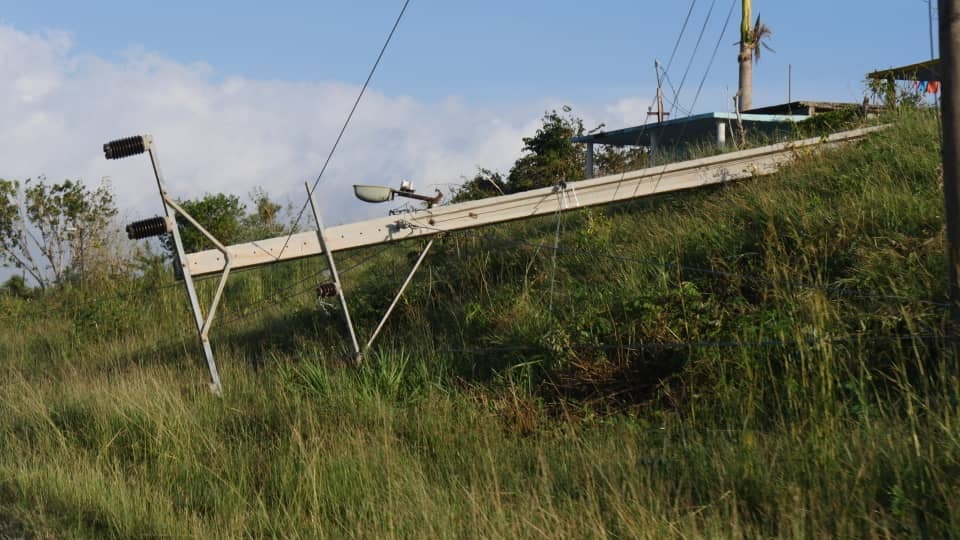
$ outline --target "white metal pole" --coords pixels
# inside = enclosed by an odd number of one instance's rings
[[[362,357],[350,315],[346,299],[341,284],[334,259],[332,251],[328,248],[323,224],[311,189],[308,183],[305,183],[309,199],[315,219],[317,230],[317,237],[320,243],[321,248],[326,256],[333,281],[339,298],[350,337],[355,357],[355,361],[358,365],[362,360]]]
[[[210,390],[217,395],[222,395],[222,387],[207,331],[206,324],[199,301],[179,230],[175,217],[177,210],[171,203],[163,179],[156,150],[150,137],[144,135],[144,141],[151,163],[164,205],[165,215],[170,222],[176,251],[176,262],[180,267],[196,324],[198,334],[210,374]],[[225,261],[225,271],[229,273],[229,262]]]

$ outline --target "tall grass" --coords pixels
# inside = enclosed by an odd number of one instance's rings
[[[319,309],[309,293],[285,297],[289,284],[312,277],[317,262],[305,261],[236,276],[213,340],[227,392],[221,400],[208,395],[186,305],[176,287],[127,297],[112,289],[62,292],[28,302],[2,298],[4,322],[0,334],[0,533],[80,537],[186,536],[383,537],[822,537],[956,536],[960,530],[960,427],[960,394],[954,346],[944,339],[944,244],[934,117],[915,112],[856,147],[808,156],[779,174],[703,192],[678,194],[565,216],[559,251],[553,252],[555,217],[444,239],[397,310],[374,354],[359,368],[345,367],[344,332],[337,309]],[[362,336],[372,330],[418,247],[401,244],[377,255],[344,277]]]

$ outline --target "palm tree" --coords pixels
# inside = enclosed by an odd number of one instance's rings
[[[752,106],[752,70],[754,61],[759,62],[762,47],[774,52],[772,48],[765,42],[773,33],[771,28],[760,22],[759,14],[754,24],[750,26],[751,9],[750,0],[743,0],[743,14],[741,28],[740,50],[738,55],[739,71],[739,79],[738,106],[740,111],[749,110]]]

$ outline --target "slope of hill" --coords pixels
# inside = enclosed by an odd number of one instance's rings
[[[0,513],[13,530],[44,536],[391,536],[470,537],[871,536],[908,535],[950,536],[960,529],[960,437],[956,351],[946,338],[944,234],[936,119],[924,110],[898,116],[894,127],[854,147],[804,156],[780,174],[732,185],[445,237],[429,258],[370,359],[358,369],[343,366],[344,337],[338,311],[311,298],[320,261],[305,261],[239,275],[228,287],[222,320],[213,333],[227,395],[218,400],[207,393],[182,291],[169,283],[138,280],[92,290],[66,289],[32,301],[4,298],[0,334]],[[361,335],[371,331],[415,256],[418,245],[401,245],[349,253],[340,264]]]

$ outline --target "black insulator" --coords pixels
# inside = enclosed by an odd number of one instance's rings
[[[144,137],[139,135],[122,139],[114,140],[103,145],[104,154],[106,159],[120,159],[145,152],[146,148]]]
[[[127,225],[126,230],[129,239],[134,240],[147,238],[160,235],[169,232],[168,221],[162,217],[159,216],[142,220]]]
[[[322,298],[325,297],[332,297],[337,295],[337,288],[335,283],[330,282],[321,284],[317,288],[317,296]]]

